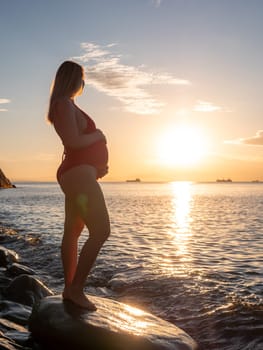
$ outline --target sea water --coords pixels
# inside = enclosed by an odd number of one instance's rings
[[[183,329],[195,339],[203,350],[263,350],[263,183],[195,183],[185,182],[163,183],[141,183],[101,183],[111,218],[112,234],[104,246],[88,279],[87,288],[88,292],[117,299],[144,309],[173,323]],[[16,189],[0,190],[0,221],[2,225],[16,229],[21,236],[37,237],[39,243],[29,250],[19,252],[25,262],[35,269],[44,282],[56,292],[60,293],[63,287],[63,276],[60,258],[60,243],[63,232],[64,208],[64,197],[56,183],[19,183]],[[84,242],[89,233],[85,229],[79,244]]]

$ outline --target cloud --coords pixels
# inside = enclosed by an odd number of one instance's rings
[[[225,143],[230,144],[241,144],[259,146],[263,146],[263,130],[260,130],[256,132],[256,135],[250,137],[244,138],[242,138],[234,140],[225,141]]]
[[[6,104],[11,102],[11,100],[4,98],[0,98],[0,106],[2,104]],[[9,111],[5,108],[0,108],[0,112],[6,112]]]
[[[193,110],[197,112],[213,112],[222,110],[222,107],[214,105],[214,104],[210,102],[204,101],[199,100],[195,106],[194,106]]]
[[[11,100],[4,98],[0,98],[0,104],[6,104],[11,102]]]
[[[166,103],[157,99],[147,89],[153,85],[190,85],[190,81],[183,79],[179,79],[168,73],[156,73],[147,71],[145,66],[134,66],[121,63],[122,55],[118,54],[112,52],[112,47],[118,45],[115,43],[104,46],[104,47],[94,43],[82,43],[81,47],[83,51],[83,55],[72,58],[86,66],[87,76],[87,83],[93,86],[99,91],[103,92],[121,102],[127,111],[138,114],[154,114],[159,113],[161,109]]]

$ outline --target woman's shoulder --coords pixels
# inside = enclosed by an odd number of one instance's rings
[[[66,112],[71,112],[75,109],[73,101],[69,98],[65,97],[58,97],[54,102],[53,106],[56,114],[63,114]]]
[[[59,97],[55,99],[54,104],[58,107],[68,107],[73,108],[74,106],[73,102],[70,98],[66,97],[62,96],[64,97]]]
[[[68,116],[72,116],[72,118],[75,114],[75,110],[74,105],[72,100],[66,97],[59,97],[53,102],[53,106],[54,124],[56,126],[61,122],[59,121],[65,120],[65,117]]]

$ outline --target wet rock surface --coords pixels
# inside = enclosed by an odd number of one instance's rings
[[[7,300],[4,300],[0,302],[0,308],[1,312],[0,313],[0,317],[1,317],[16,323],[19,325],[27,325],[31,312],[31,308],[25,305]]]
[[[31,338],[30,332],[28,330],[28,320],[32,311],[29,300],[32,301],[39,300],[39,298],[51,294],[44,294],[47,288],[41,284],[38,280],[31,277],[27,274],[34,274],[34,271],[21,263],[17,263],[21,257],[12,249],[8,249],[4,246],[0,246],[0,350],[16,350],[20,349],[25,350],[34,349],[38,349],[38,345]],[[0,242],[4,245],[19,240],[14,231],[0,227]]]
[[[53,295],[52,291],[47,288],[41,281],[34,277],[27,275],[21,275],[12,280],[11,283],[6,287],[5,294],[9,299],[25,305],[32,306],[41,299],[49,295]]]
[[[35,274],[35,271],[32,269],[28,267],[18,263],[14,263],[8,268],[7,272],[9,275],[14,277],[17,276],[24,274],[33,275]]]
[[[6,267],[10,264],[14,262],[17,262],[19,258],[17,253],[14,251],[1,246],[0,247],[0,266],[2,267]]]
[[[101,350],[103,349],[112,350],[190,350],[196,349],[196,344],[192,338],[179,328],[151,314],[123,303],[108,299],[95,296],[89,296],[90,300],[97,306],[97,310],[93,312],[82,309],[72,303],[67,301],[63,302],[62,297],[59,295],[42,299],[34,307],[29,322],[29,328],[35,338],[44,343],[51,346],[55,345],[57,349],[62,349],[66,346],[73,349],[83,350],[89,348]]]

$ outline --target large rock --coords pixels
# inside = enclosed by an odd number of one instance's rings
[[[89,296],[90,300],[97,305],[97,309],[94,313],[76,306],[70,302],[62,301],[61,296],[53,296],[42,299],[34,306],[29,322],[29,329],[35,339],[48,346],[49,349],[108,350],[192,350],[197,348],[195,341],[186,333],[172,324],[141,310],[122,303],[101,297]]]
[[[26,275],[20,275],[12,280],[10,284],[7,287],[5,291],[6,297],[10,300],[12,300],[25,305],[31,306],[38,301],[43,298],[47,296],[53,295],[53,292],[44,285],[41,281],[36,278],[32,276]]]
[[[17,263],[13,263],[12,265],[8,267],[7,271],[8,275],[13,276],[17,276],[25,274],[30,275],[34,275],[35,273],[35,271],[28,267]]]
[[[5,175],[1,169],[0,170],[0,188],[11,188],[15,187]]]
[[[17,253],[15,251],[7,249],[7,248],[0,246],[0,266],[2,267],[6,267],[10,264],[18,261],[19,258]]]

